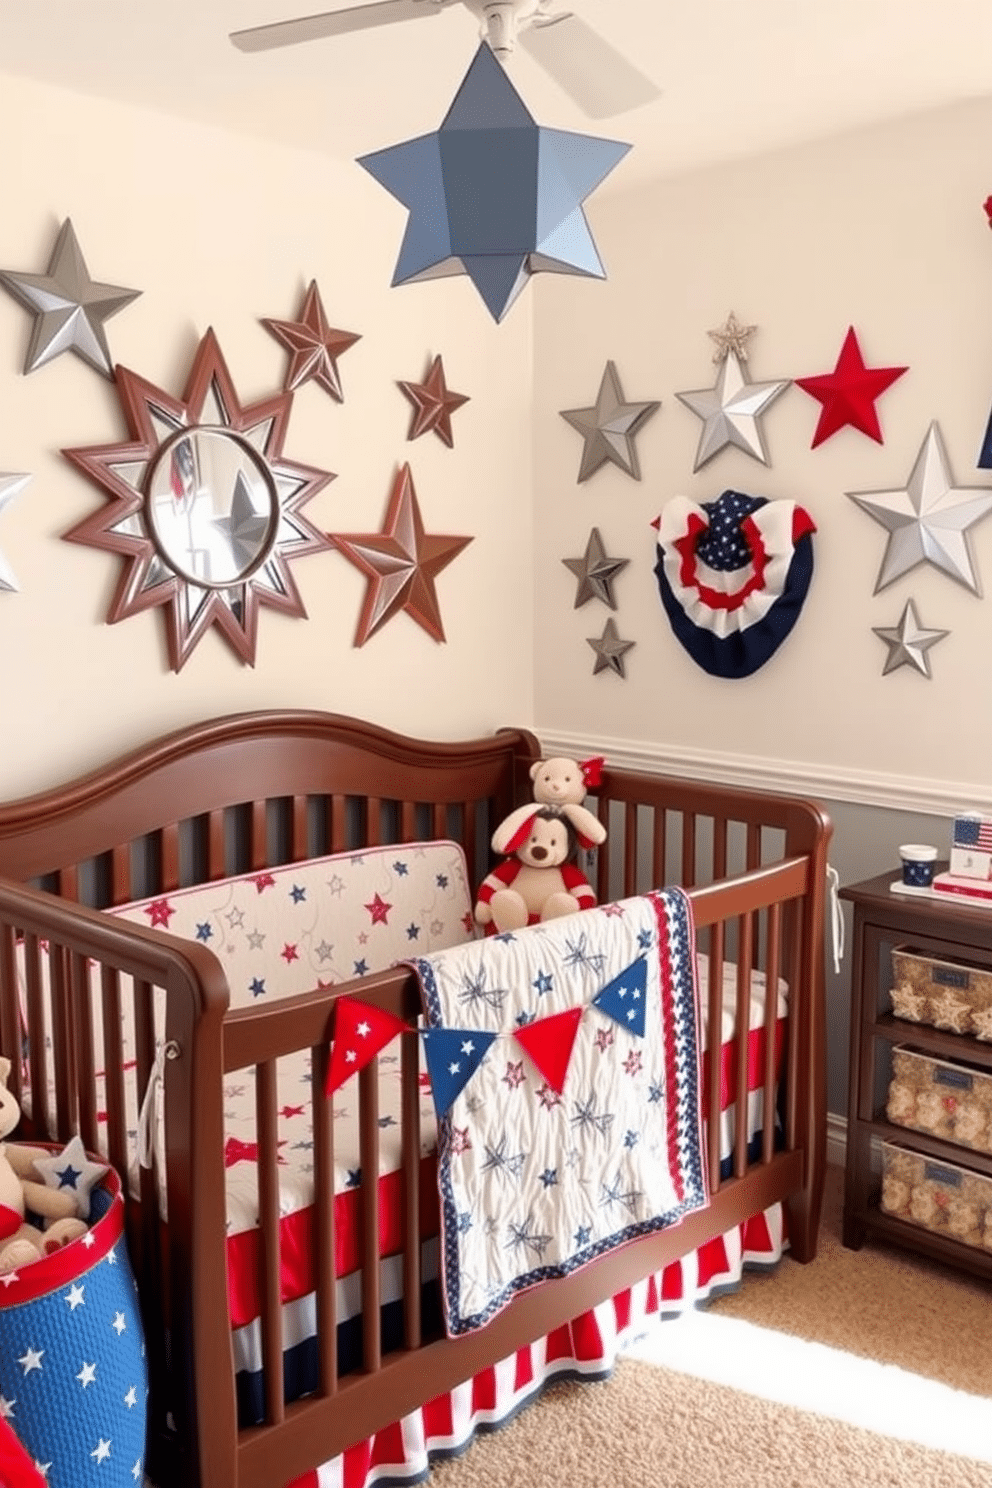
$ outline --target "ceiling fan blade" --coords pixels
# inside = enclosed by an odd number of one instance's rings
[[[662,91],[655,83],[578,16],[570,14],[554,20],[554,24],[536,24],[520,30],[518,43],[591,118],[605,118],[628,111],[659,98]]]
[[[237,31],[230,33],[230,39],[235,46],[246,52],[262,51],[421,17],[436,15],[458,0],[374,0],[374,2]]]

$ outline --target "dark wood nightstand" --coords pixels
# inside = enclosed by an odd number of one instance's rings
[[[888,1142],[921,1155],[928,1163],[949,1164],[992,1179],[992,1155],[890,1122],[885,1110],[893,1046],[904,1043],[932,1058],[975,1066],[992,1076],[992,1043],[893,1016],[889,995],[892,984],[892,947],[906,943],[939,961],[966,962],[992,971],[992,904],[972,905],[957,899],[901,895],[889,890],[898,873],[890,872],[840,890],[840,896],[854,905],[848,1114],[843,1229],[844,1246],[858,1250],[868,1236],[910,1248],[992,1280],[992,1250],[972,1246],[880,1210],[881,1168],[878,1142]]]

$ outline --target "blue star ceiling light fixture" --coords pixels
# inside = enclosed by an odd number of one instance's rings
[[[606,277],[581,204],[629,151],[629,144],[538,126],[487,42],[482,42],[439,130],[359,158],[358,162],[411,213],[392,280],[392,286],[461,274],[469,276],[495,320],[500,323],[535,272],[552,272],[602,279]]]

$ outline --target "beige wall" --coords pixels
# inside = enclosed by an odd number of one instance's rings
[[[975,467],[992,401],[992,240],[981,205],[992,188],[989,151],[992,106],[975,104],[656,184],[596,203],[596,235],[610,278],[603,287],[556,279],[535,304],[536,721],[543,735],[623,741],[648,751],[657,745],[688,757],[713,752],[807,776],[816,789],[901,781],[905,801],[940,781],[967,799],[992,802],[989,761],[991,606],[931,567],[918,569],[873,597],[886,534],[843,493],[905,485],[931,419],[940,422],[957,484],[992,488],[992,474]],[[727,488],[804,503],[817,524],[814,584],[795,630],[777,655],[750,680],[717,680],[697,668],[671,634],[655,588],[653,519],[675,493],[709,501]],[[832,371],[849,323],[856,327],[867,364],[911,368],[878,402],[883,445],[849,428],[811,450],[819,405],[801,389],[790,386],[763,418],[771,466],[729,449],[692,474],[701,423],[674,394],[714,383],[708,329],[722,325],[730,310],[760,328],[751,341],[750,378],[759,381]],[[610,465],[577,485],[581,440],[558,411],[593,404],[606,359],[614,359],[628,400],[661,399],[664,405],[637,438],[643,474],[639,483]],[[598,600],[574,610],[575,581],[560,560],[582,553],[592,526],[599,526],[609,555],[632,560],[616,583],[618,629],[637,646],[627,654],[627,680],[593,672],[587,637],[600,634],[609,612]],[[871,627],[895,625],[911,597],[924,625],[952,632],[931,653],[933,680],[906,666],[883,678],[886,649]],[[987,594],[992,592],[992,516],[973,529],[975,560]]]
[[[158,733],[216,713],[269,706],[310,706],[357,714],[415,733],[448,738],[532,720],[531,308],[525,298],[497,328],[466,279],[389,289],[407,213],[360,169],[8,78],[0,89],[0,133],[4,146],[0,268],[43,273],[61,221],[72,218],[92,278],[142,290],[141,297],[106,324],[112,358],[179,397],[200,337],[213,326],[243,403],[280,391],[288,359],[259,317],[296,318],[307,283],[316,277],[331,321],[364,337],[339,363],[346,401],[338,405],[311,382],[295,395],[284,455],[338,473],[306,510],[324,531],[376,531],[381,527],[394,472],[409,459],[427,531],[473,535],[474,541],[437,579],[447,644],[437,644],[405,614],[359,648],[352,645],[366,580],[335,551],[305,557],[291,565],[310,618],[296,619],[262,609],[255,669],[242,664],[215,630],[205,635],[178,676],[168,667],[163,616],[155,610],[109,626],[103,622],[122,566],[115,556],[62,541],[60,535],[102,503],[101,491],[68,465],[61,448],[117,442],[129,436],[114,386],[72,353],[23,376],[32,316],[8,294],[0,291],[0,472],[32,472],[31,482],[0,515],[0,550],[14,571],[20,590],[0,595],[0,799],[43,787]],[[449,384],[472,400],[454,415],[454,449],[431,435],[407,442],[411,408],[394,382],[420,379],[440,352]]]

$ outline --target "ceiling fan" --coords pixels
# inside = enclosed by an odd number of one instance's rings
[[[235,46],[246,52],[264,51],[403,21],[437,16],[459,3],[479,18],[481,35],[504,64],[518,43],[591,118],[608,118],[657,99],[661,92],[657,85],[583,20],[572,12],[551,10],[552,0],[372,0],[372,2],[232,32],[229,37]]]

